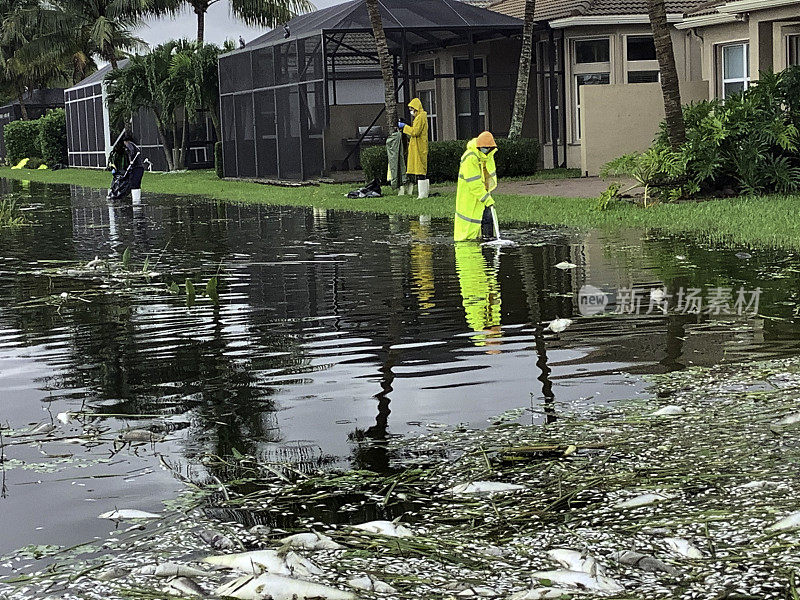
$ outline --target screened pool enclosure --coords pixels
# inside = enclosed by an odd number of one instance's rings
[[[235,51],[220,57],[220,81],[224,174],[229,177],[301,180],[318,177],[331,169],[347,168],[364,144],[380,142],[386,135],[383,114],[383,86],[365,0],[352,1],[296,18]],[[462,113],[475,135],[485,126],[482,94],[489,88],[488,78],[503,75],[490,85],[494,89],[514,92],[516,65],[505,65],[503,73],[488,73],[474,57],[475,45],[493,40],[513,40],[521,35],[522,21],[454,0],[382,0],[380,7],[394,68],[395,82],[401,104],[417,92],[415,82],[448,79],[469,90]],[[457,72],[431,74],[412,67],[419,56],[442,52],[451,47],[460,47],[466,67]]]

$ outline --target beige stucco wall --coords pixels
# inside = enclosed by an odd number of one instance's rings
[[[584,174],[597,175],[604,164],[626,153],[645,150],[651,145],[665,114],[661,86],[657,83],[587,86],[583,96],[582,118],[581,169]],[[708,83],[703,81],[681,83],[682,102],[687,103],[708,99]]]

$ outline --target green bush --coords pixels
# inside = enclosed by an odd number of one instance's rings
[[[222,142],[219,141],[214,144],[214,162],[216,174],[220,179],[224,178]]]
[[[519,138],[514,140],[504,139],[497,139],[498,149],[496,156],[498,178],[532,175],[536,172],[539,158],[539,143],[537,139]],[[434,182],[456,181],[461,158],[466,148],[467,142],[462,140],[433,142],[429,143],[428,168],[428,177]],[[361,162],[367,182],[376,179],[385,181],[388,161],[385,146],[364,148],[361,153]]]
[[[50,111],[44,116],[39,119],[39,143],[41,151],[41,156],[45,163],[49,166],[68,163],[67,152],[67,141],[65,113],[64,109],[55,109]]]
[[[695,103],[684,108],[687,141],[677,152],[670,147],[664,123],[652,147],[642,154],[626,155],[608,164],[603,170],[607,175],[631,175],[644,185],[646,191],[666,200],[673,200],[701,194],[750,194],[791,193],[800,189],[800,67],[793,67],[778,74],[767,72],[746,92],[734,95],[723,101],[717,100]]]
[[[12,166],[16,164],[24,158],[36,158],[41,159],[41,148],[39,144],[39,121],[28,121],[18,120],[6,124],[4,130],[4,138],[6,149],[6,154],[9,162]]]

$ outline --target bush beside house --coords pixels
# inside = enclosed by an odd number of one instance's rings
[[[25,158],[31,159],[27,166],[34,168],[43,162],[50,166],[61,163],[66,165],[67,159],[67,141],[65,111],[61,109],[55,109],[50,111],[44,116],[36,120],[19,120],[6,124],[4,128],[4,135],[7,159],[9,163],[13,165]]]
[[[498,178],[532,175],[536,173],[539,157],[539,143],[537,139],[519,138],[514,140],[504,139],[497,139],[498,151],[496,156]],[[461,157],[465,150],[467,142],[462,140],[433,142],[429,143],[428,170],[428,177],[435,182],[453,181],[457,180]],[[385,146],[365,148],[361,153],[361,162],[367,182],[376,179],[386,181],[388,161]]]

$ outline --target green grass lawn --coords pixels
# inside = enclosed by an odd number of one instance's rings
[[[599,228],[611,231],[626,228],[656,229],[672,233],[691,233],[719,242],[766,247],[786,247],[800,250],[800,196],[778,196],[723,199],[659,205],[647,208],[622,203],[606,211],[596,210],[596,201],[587,199],[500,195],[495,196],[500,224],[563,225],[581,228]],[[356,185],[323,185],[316,187],[287,188],[262,185],[247,181],[219,180],[212,171],[193,171],[179,174],[146,173],[143,184],[143,192],[183,196],[196,195],[225,200],[276,205],[304,206],[351,211],[452,218],[455,199],[453,193],[423,200],[412,197],[388,196],[380,199],[348,200],[344,195]],[[71,184],[97,188],[108,188],[111,175],[102,171],[75,169],[52,171],[13,170],[0,166],[0,177],[23,179],[37,182]]]

